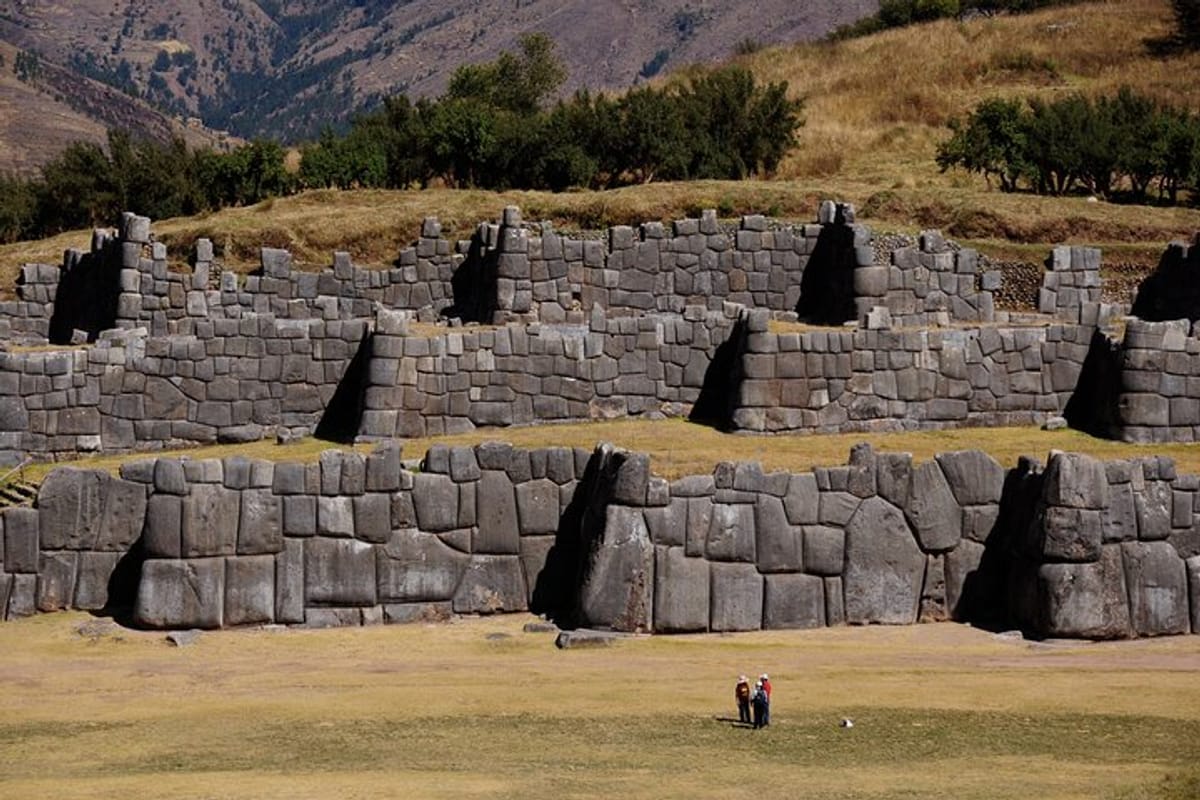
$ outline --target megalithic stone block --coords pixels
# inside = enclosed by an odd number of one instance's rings
[[[790,628],[816,628],[826,626],[826,607],[823,579],[815,575],[792,574],[765,575],[763,602],[763,627],[767,629]]]
[[[1120,545],[1105,545],[1098,561],[1091,563],[1064,563],[1044,564],[1037,570],[1036,595],[1039,633],[1048,636],[1099,639],[1129,638],[1132,632]]]
[[[864,501],[846,526],[844,590],[846,620],[851,623],[911,624],[916,621],[926,560],[900,510],[878,496]]]
[[[229,626],[264,624],[274,622],[276,595],[275,586],[276,560],[273,555],[244,555],[225,559],[225,592],[224,625]]]
[[[711,563],[710,626],[714,632],[760,630],[763,620],[763,579],[753,564],[731,563]]]
[[[222,557],[196,559],[151,559],[144,562],[134,613],[134,621],[140,626],[161,629],[196,628],[211,629],[222,627],[225,596],[225,561]]]
[[[604,529],[594,551],[590,571],[580,588],[580,610],[585,625],[624,631],[648,630],[653,627],[654,551],[641,509],[622,506],[609,506],[606,511]]]
[[[710,599],[711,585],[709,562],[702,558],[689,558],[682,547],[660,547],[656,548],[654,615],[654,628],[656,632],[670,633],[677,632],[705,632],[709,626]]]
[[[527,610],[527,592],[519,556],[476,555],[472,557],[452,600],[453,610],[457,613],[479,613],[483,614],[520,611]]]
[[[1130,606],[1130,620],[1134,630],[1139,636],[1148,636],[1187,633],[1190,629],[1190,614],[1187,571],[1183,560],[1168,542],[1125,542],[1120,545]]]

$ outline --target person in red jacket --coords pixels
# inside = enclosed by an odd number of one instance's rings
[[[768,674],[763,673],[760,677],[762,688],[766,696],[767,703],[763,723],[764,726],[769,725],[771,693],[772,689]]]
[[[750,711],[751,693],[751,688],[748,679],[745,675],[741,675],[738,680],[735,686],[735,697],[738,709],[739,717],[739,722],[749,724],[751,721]]]

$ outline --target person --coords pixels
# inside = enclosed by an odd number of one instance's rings
[[[739,717],[739,722],[747,724],[751,723],[751,715],[750,711],[751,697],[751,688],[748,679],[745,675],[741,675],[738,679],[735,688],[735,697],[738,709]]]
[[[763,724],[765,726],[769,725],[770,718],[769,715],[772,687],[767,673],[762,673],[759,680],[766,696],[766,715]]]
[[[753,710],[753,726],[756,730],[765,726],[769,711],[769,700],[761,682],[756,682],[752,698]]]

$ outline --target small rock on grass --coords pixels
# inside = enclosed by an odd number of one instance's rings
[[[192,629],[194,630],[176,631],[167,634],[166,638],[167,642],[176,647],[184,647],[192,645],[200,638],[201,631]]]
[[[553,623],[545,621],[527,622],[523,627],[524,633],[559,633],[558,626]]]
[[[615,633],[606,631],[586,630],[576,630],[572,631],[564,631],[558,634],[555,641],[555,646],[560,649],[592,648],[611,647],[620,637]]]

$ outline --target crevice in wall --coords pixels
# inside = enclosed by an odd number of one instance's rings
[[[354,356],[350,361],[314,432],[315,438],[338,442],[353,442],[360,430],[370,361],[371,341],[374,334],[368,331],[362,337]]]
[[[1088,351],[1072,394],[1065,406],[1064,416],[1071,428],[1099,437],[1106,438],[1114,436],[1118,426],[1117,407],[1121,376],[1121,345],[1098,328],[1093,334]]]
[[[690,421],[705,424],[720,430],[732,429],[732,415],[738,395],[738,390],[741,379],[740,358],[746,338],[747,324],[744,318],[740,317],[731,328],[725,341],[716,347],[706,371],[700,393],[689,416]]]

